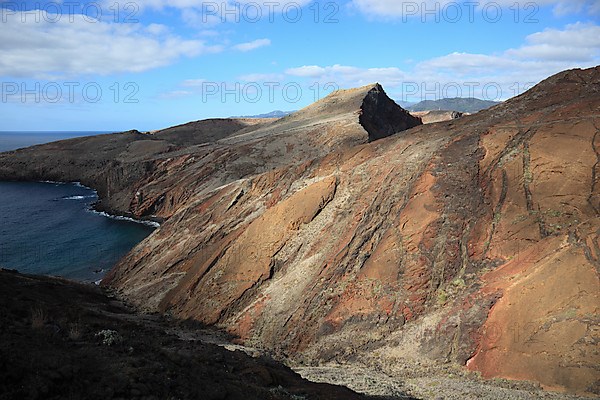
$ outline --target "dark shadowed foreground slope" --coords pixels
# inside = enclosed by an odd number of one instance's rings
[[[240,351],[229,351],[222,347],[197,340],[185,340],[180,338],[199,332],[193,324],[177,323],[154,316],[138,316],[121,303],[109,298],[97,288],[57,279],[21,275],[0,269],[0,399],[110,399],[114,398],[175,399],[306,399],[339,400],[368,398],[356,394],[345,388],[308,382],[281,364],[259,356],[253,357]]]

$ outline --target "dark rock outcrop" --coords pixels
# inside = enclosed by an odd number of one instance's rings
[[[386,95],[381,85],[376,84],[367,94],[363,101],[361,108],[360,123],[369,134],[369,141],[381,139],[422,124],[421,119],[413,116],[398,105]]]

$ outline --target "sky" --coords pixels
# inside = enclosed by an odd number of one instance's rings
[[[380,82],[391,98],[403,103],[452,97],[474,97],[490,100],[504,100],[521,93],[549,76],[566,69],[600,65],[600,0],[397,1],[393,0],[279,1],[122,0],[72,1],[0,1],[0,131],[120,131],[134,129],[149,131],[200,119],[252,115],[278,110],[298,110],[336,90]]]

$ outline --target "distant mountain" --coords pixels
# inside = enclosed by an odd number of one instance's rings
[[[419,111],[442,110],[457,111],[465,113],[474,113],[491,107],[501,103],[492,101],[473,98],[446,98],[438,100],[428,100],[422,101],[412,106],[406,107],[407,110],[412,111]]]
[[[418,103],[412,102],[395,100],[396,103],[403,108],[407,110],[411,109],[409,108],[411,107],[417,104]]]
[[[247,116],[235,117],[233,118],[281,118],[291,114],[295,112],[296,111],[283,111],[278,110],[267,113],[256,115]]]

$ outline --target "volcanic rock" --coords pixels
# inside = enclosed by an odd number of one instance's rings
[[[0,155],[1,178],[81,180],[99,189],[104,202],[139,217],[160,217],[166,222],[118,263],[103,282],[139,307],[217,326],[237,336],[240,342],[267,349],[280,358],[308,363],[357,360],[367,365],[394,365],[404,360],[458,363],[487,376],[536,381],[551,389],[598,395],[599,382],[600,236],[600,170],[600,67],[558,73],[524,94],[475,115],[424,126],[390,103],[378,84],[336,93],[296,113],[275,121],[249,126],[206,143],[185,145],[171,142],[168,135],[133,133],[90,139],[108,155],[92,155],[87,167],[77,141],[68,141]],[[139,146],[148,145],[152,154],[145,158]]]

